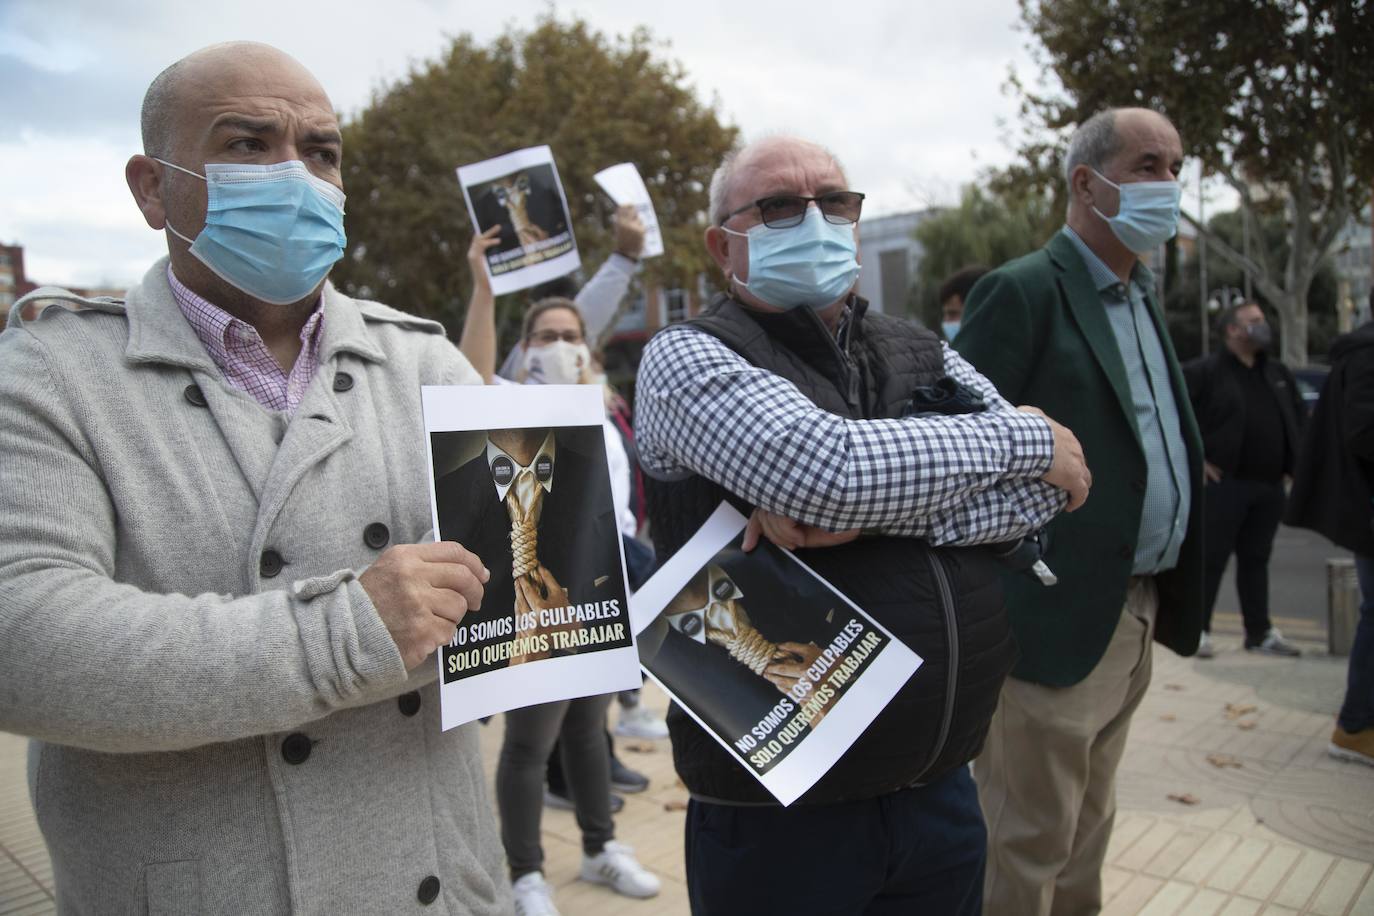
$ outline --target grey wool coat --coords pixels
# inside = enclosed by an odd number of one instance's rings
[[[31,322],[14,310],[0,341],[0,728],[32,737],[29,789],[52,859],[61,914],[494,914],[512,910],[501,849],[484,783],[475,724],[441,733],[433,662],[407,673],[397,649],[357,577],[387,545],[421,541],[432,529],[419,386],[481,381],[436,324],[324,288],[320,367],[291,420],[226,385],[172,297],[162,260],[125,298],[82,301],[79,311],[52,304]]]

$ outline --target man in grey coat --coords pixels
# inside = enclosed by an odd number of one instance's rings
[[[0,340],[0,728],[31,736],[30,791],[52,861],[61,913],[330,914],[361,913],[506,913],[512,908],[473,725],[441,733],[433,653],[480,602],[488,574],[479,559],[455,543],[433,543],[419,397],[423,384],[481,383],[435,323],[340,294],[325,278],[344,246],[340,137],[333,107],[316,81],[294,60],[267,46],[240,43],[204,48],[156,78],[143,104],[144,155],[131,157],[125,176],[147,224],[167,236],[168,252],[123,299],[81,300],[51,288],[38,296],[74,300],[24,320],[18,303]]]

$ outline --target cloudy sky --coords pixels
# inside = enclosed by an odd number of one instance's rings
[[[255,0],[206,5],[158,0],[0,0],[0,96],[6,129],[0,137],[0,241],[25,245],[26,273],[40,282],[79,285],[121,285],[136,279],[165,246],[161,235],[144,226],[123,181],[123,164],[139,147],[137,123],[141,97],[149,81],[167,64],[204,45],[228,39],[255,39],[280,47],[311,68],[346,116],[363,108],[376,87],[404,77],[411,64],[434,57],[458,33],[489,41],[509,25],[528,27],[548,8],[565,20],[575,13],[606,34],[625,34],[640,24],[669,45],[663,53],[682,62],[700,98],[718,98],[720,114],[750,137],[779,129],[815,138],[834,149],[849,169],[852,186],[869,194],[866,212],[873,215],[950,202],[981,167],[1007,162],[1015,126],[1016,102],[1002,91],[1011,67],[1029,79],[1035,72],[1018,25],[1017,0],[968,0],[947,4],[914,4],[906,0],[861,0],[825,5],[783,0],[707,0],[658,7],[632,0],[601,0],[553,7],[539,0],[476,3],[469,0],[343,0],[327,5]]]

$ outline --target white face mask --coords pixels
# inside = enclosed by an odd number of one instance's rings
[[[543,384],[578,384],[582,382],[584,374],[591,361],[590,351],[585,343],[574,344],[562,339],[549,344],[526,349],[524,367],[526,375],[526,383]]]

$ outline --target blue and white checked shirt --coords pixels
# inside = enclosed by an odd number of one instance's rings
[[[983,394],[989,409],[979,414],[854,421],[820,409],[786,379],[749,363],[717,338],[689,326],[673,326],[658,334],[645,349],[636,385],[636,441],[643,470],[662,480],[700,474],[765,510],[832,531],[859,528],[926,539],[933,544],[978,544],[1011,540],[1040,528],[1066,506],[1066,494],[1040,480],[1053,459],[1053,435],[1044,419],[1013,409],[986,379],[949,347],[942,344],[946,374]]]
[[[1153,283],[1153,274],[1141,262],[1135,265],[1128,286],[1066,224],[1061,231],[1075,244],[1099,293],[1122,357],[1131,391],[1135,417],[1147,466],[1147,479],[1132,571],[1133,575],[1149,575],[1175,568],[1187,527],[1191,501],[1187,453],[1163,347],[1149,315],[1145,292]]]

